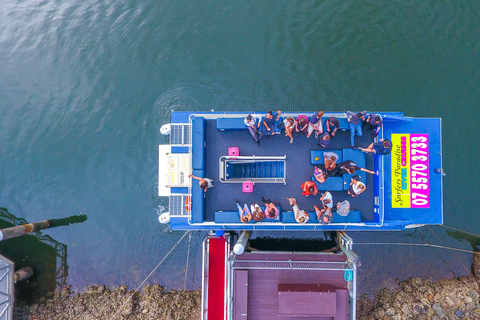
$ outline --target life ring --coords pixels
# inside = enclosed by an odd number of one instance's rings
[[[192,205],[191,201],[191,197],[189,196],[187,196],[185,202],[185,208],[187,212],[190,212],[191,210]]]

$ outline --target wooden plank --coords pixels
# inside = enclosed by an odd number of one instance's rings
[[[337,289],[337,303],[336,314],[337,314],[335,319],[338,320],[348,320],[349,294],[347,289]]]
[[[303,316],[301,315],[316,316],[326,316],[335,317],[337,308],[336,303],[337,298],[335,288],[330,285],[306,284],[278,284],[278,314],[282,315]]]
[[[234,284],[234,290],[233,294],[234,302],[234,320],[247,319],[248,309],[248,270],[235,270],[233,278]]]

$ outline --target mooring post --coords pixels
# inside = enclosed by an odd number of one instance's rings
[[[67,218],[46,220],[38,222],[2,229],[0,231],[0,241],[28,234],[39,230],[61,226],[66,226],[75,223],[79,223],[87,220],[87,215],[80,215],[78,216],[72,216]]]

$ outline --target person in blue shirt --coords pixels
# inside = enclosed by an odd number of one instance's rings
[[[363,123],[365,120],[365,116],[367,112],[367,111],[358,112],[356,113],[349,111],[347,111],[347,119],[349,123],[350,127],[351,137],[351,145],[353,148],[354,144],[354,137],[356,132],[358,136],[362,136],[362,127]]]
[[[370,113],[366,121],[370,126],[369,129],[371,132],[372,137],[374,137],[378,136],[378,133],[381,127],[382,127],[383,121],[380,115],[378,114]]]
[[[315,138],[317,138],[319,134],[323,134],[323,128],[321,118],[322,117],[324,113],[323,111],[319,111],[319,112],[312,115],[309,122],[307,132],[308,132],[306,137],[309,138],[312,134],[314,130],[315,132]]]
[[[260,134],[260,139],[264,134],[275,135],[275,125],[280,121],[281,117],[281,111],[276,111],[278,112],[274,114],[272,111],[267,111],[267,115],[263,118],[263,129],[261,133]]]
[[[317,142],[316,146],[320,146],[326,148],[327,148],[330,143],[330,136],[328,132],[326,132],[324,133],[318,137],[318,144]]]

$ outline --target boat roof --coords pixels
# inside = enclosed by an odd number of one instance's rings
[[[210,235],[205,239],[203,247],[202,308],[203,319],[211,318],[220,319],[294,319],[300,318],[331,319],[355,319],[356,297],[356,273],[358,262],[356,255],[351,251],[351,244],[345,247],[341,246],[344,251],[332,252],[309,252],[253,251],[235,255],[230,249],[230,235],[218,236]],[[351,240],[348,236],[343,235],[347,241]],[[356,257],[348,256],[347,251]]]
[[[334,203],[348,199],[351,205],[350,219],[335,221],[326,225],[319,224],[312,213],[314,204],[320,205],[319,196],[302,197],[300,185],[311,178],[313,172],[312,151],[319,151],[314,138],[295,136],[292,145],[283,133],[267,138],[263,137],[259,148],[246,128],[241,126],[246,115],[265,115],[253,112],[172,112],[172,131],[169,145],[159,145],[159,196],[170,196],[170,229],[283,230],[397,230],[425,224],[443,224],[443,195],[442,174],[435,169],[442,169],[441,131],[441,118],[410,118],[399,112],[377,112],[383,117],[383,126],[377,139],[372,138],[365,125],[362,137],[355,136],[355,145],[365,147],[381,138],[390,139],[393,143],[392,154],[384,156],[352,150],[350,144],[350,133],[344,112],[326,112],[322,118],[324,123],[329,116],[337,117],[342,125],[326,151],[333,150],[348,157],[362,157],[366,169],[375,171],[377,175],[363,174],[363,181],[367,186],[366,191],[356,198],[349,197],[346,190],[319,190],[332,192]],[[237,146],[240,154],[239,161],[250,161],[253,156],[257,162],[262,157],[270,159],[284,157],[284,183],[254,183],[253,193],[242,192],[242,180],[235,183],[221,182],[223,161],[232,161],[232,157],[228,157],[228,149]],[[282,213],[278,221],[264,221],[256,223],[240,223],[235,200],[248,204],[257,203],[262,205],[261,196],[278,203]],[[188,162],[178,174],[185,180],[187,185],[168,187],[167,164],[169,155],[190,155],[182,161]],[[295,197],[301,209],[309,211],[312,218],[307,224],[299,224],[291,220],[292,213],[286,197]],[[400,163],[407,157],[405,153],[420,152],[424,150],[412,150],[427,138],[427,160],[422,163]],[[189,173],[213,179],[215,185],[204,193],[197,184],[184,177]],[[421,182],[427,181],[427,190],[421,190],[417,195],[411,187],[413,178]],[[282,117],[304,114],[309,117],[315,112],[283,112]],[[200,157],[204,159],[200,171],[194,168]],[[413,194],[421,205],[412,208]],[[413,137],[415,141],[409,141],[406,151],[404,141]],[[405,186],[406,180],[409,187],[399,191],[399,184]],[[424,172],[413,172],[412,165]],[[344,184],[348,184],[349,178],[344,177]],[[234,123],[239,127],[227,127]],[[424,205],[426,196],[429,204]],[[242,155],[250,159],[241,159]]]

